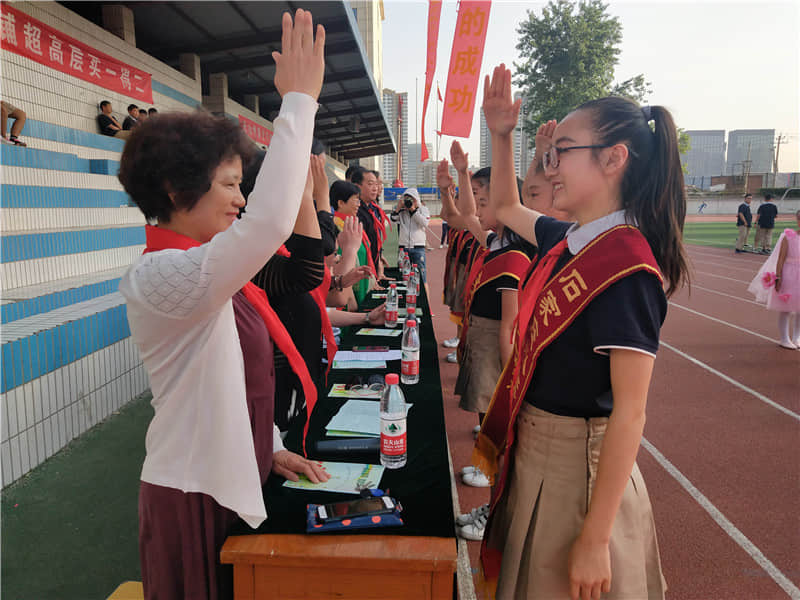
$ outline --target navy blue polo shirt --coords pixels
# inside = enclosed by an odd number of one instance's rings
[[[649,272],[639,271],[616,282],[596,297],[561,334],[558,338],[545,348],[538,360],[525,400],[537,408],[559,415],[585,418],[610,416],[613,407],[608,350],[615,348],[635,349],[655,356],[659,343],[659,332],[667,311],[667,300],[661,284],[657,277]],[[535,227],[540,257],[544,256],[551,248],[565,237],[572,224],[542,216],[538,219]],[[572,256],[568,250],[557,263],[552,275],[556,274]],[[595,234],[597,235],[619,223],[607,222],[608,226]]]
[[[774,227],[775,220],[778,214],[778,208],[773,202],[766,202],[758,207],[757,213],[759,217],[758,222],[759,227],[763,229],[773,229]]]
[[[739,205],[737,215],[737,226],[741,226],[746,225],[747,227],[751,227],[752,219],[752,214],[749,206],[746,202]],[[741,219],[743,215],[746,222]]]

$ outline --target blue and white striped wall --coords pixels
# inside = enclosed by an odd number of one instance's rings
[[[38,64],[15,54],[2,51],[0,77],[3,98],[28,112],[28,120],[21,137],[28,143],[28,148],[0,146],[0,278],[2,285],[0,407],[0,463],[3,486],[15,481],[150,386],[130,336],[124,303],[117,290],[119,279],[144,246],[143,216],[132,204],[116,178],[123,141],[97,134],[97,103],[108,98],[121,118],[128,103],[141,103]],[[199,84],[54,2],[14,2],[14,6],[70,36],[84,40],[96,49],[153,73],[154,104],[160,111],[193,110],[202,100]]]

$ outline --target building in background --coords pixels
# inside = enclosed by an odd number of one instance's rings
[[[533,157],[531,150],[531,144],[528,136],[523,127],[527,116],[523,94],[519,91],[514,93],[514,100],[522,99],[521,106],[516,127],[513,132],[514,137],[513,141],[515,168],[518,177],[524,178],[529,164]]]
[[[383,0],[351,0],[349,4],[354,13],[365,51],[369,64],[372,68],[372,75],[378,90],[382,90],[383,86],[382,61],[382,23],[385,19]],[[382,156],[373,156],[358,159],[358,164],[368,169],[381,171],[383,167]],[[384,182],[390,180],[382,174]]]
[[[408,144],[408,158],[406,174],[403,180],[404,187],[419,187],[424,178],[423,165],[421,157],[422,144]],[[433,151],[431,143],[426,143],[429,157],[433,155]]]
[[[681,155],[681,162],[686,165],[687,171],[685,178],[687,184],[706,189],[710,186],[711,177],[725,174],[725,130],[688,130],[684,132],[690,137],[690,150],[686,153]]]
[[[482,168],[491,166],[492,151],[491,144],[491,138],[482,107],[480,109],[480,139],[479,162],[479,167]]]
[[[390,89],[383,89],[382,95],[384,111],[397,144],[397,153],[381,156],[381,165],[380,169],[384,183],[388,186],[393,185],[396,179],[400,179],[405,186],[408,173],[407,167],[409,159],[408,138],[408,92],[396,92]]]
[[[741,175],[746,171],[750,173],[768,173],[773,171],[773,160],[775,133],[775,129],[734,130],[729,132],[728,139],[726,170],[727,175]]]

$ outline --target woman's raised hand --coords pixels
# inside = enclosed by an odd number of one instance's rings
[[[314,155],[312,154],[310,158],[310,164],[314,182],[313,185],[313,195],[314,199],[317,203],[317,210],[323,210],[323,206],[326,210],[330,210],[329,189],[327,177],[325,170],[325,160],[324,155]]]
[[[517,124],[521,103],[521,99],[514,101],[511,94],[511,72],[502,63],[494,69],[491,81],[488,74],[485,78],[483,108],[487,126],[492,134],[501,135],[509,135]]]
[[[297,9],[293,23],[290,13],[284,13],[282,23],[282,39],[281,52],[272,52],[276,65],[274,81],[276,89],[282,97],[289,92],[298,92],[307,94],[316,100],[319,96],[322,85],[325,67],[324,54],[325,31],[321,24],[317,26],[315,41],[311,13],[302,9]]]
[[[349,249],[357,251],[362,242],[363,232],[363,227],[360,222],[356,217],[346,217],[342,230],[339,234],[337,238],[339,245],[343,251]]]
[[[451,145],[450,154],[453,166],[460,173],[465,173],[468,169],[468,154],[464,152],[460,144],[457,140],[454,140]]]

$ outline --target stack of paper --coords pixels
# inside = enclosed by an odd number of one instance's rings
[[[346,463],[325,461],[316,463],[332,477],[328,481],[314,484],[303,474],[299,474],[299,482],[293,482],[288,480],[284,483],[285,487],[300,489],[358,494],[364,489],[378,488],[385,468],[381,465]]]
[[[348,400],[331,420],[326,428],[327,435],[334,437],[380,437],[380,403],[373,400]],[[406,403],[406,413],[412,405]]]
[[[335,355],[334,360],[339,361],[381,361],[400,360],[402,354],[401,350],[376,351],[361,351],[339,350]]]

